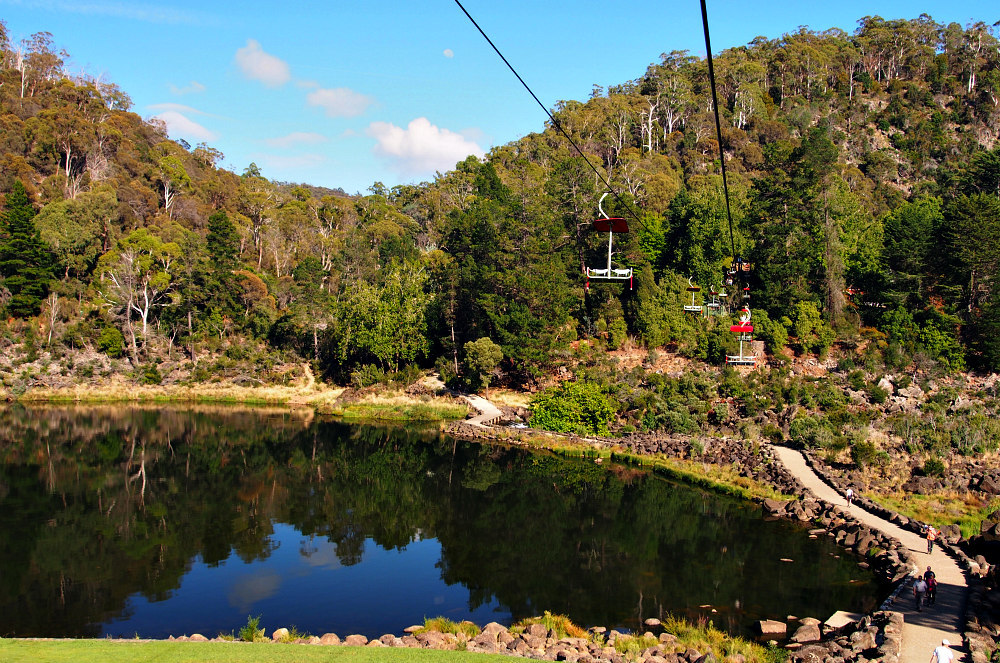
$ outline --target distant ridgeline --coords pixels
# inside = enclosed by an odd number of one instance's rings
[[[112,83],[72,74],[47,32],[14,44],[0,22],[0,277],[7,359],[0,366],[8,390],[130,369],[149,382],[247,376],[267,382],[276,363],[312,359],[328,378],[364,386],[413,365],[437,365],[444,378],[475,386],[495,371],[511,385],[534,380],[571,358],[570,344],[585,338],[611,350],[631,341],[719,364],[735,350],[727,322],[684,315],[689,277],[707,291],[723,283],[732,260],[705,60],[670,49],[634,80],[595,91],[588,101],[560,101],[553,114],[620,195],[606,212],[629,219],[633,231],[615,239],[614,263],[634,273],[634,286],[602,281],[584,292],[583,270],[608,256],[608,240],[589,230],[602,192],[584,161],[551,126],[493,150],[483,163],[472,156],[432,182],[388,188],[377,182],[361,197],[319,187],[267,181],[252,162],[241,175],[218,168],[220,150],[167,139],[164,123],[131,113],[129,96]],[[837,338],[853,341],[870,359],[901,366],[917,355],[950,371],[973,365],[1000,370],[1000,289],[992,287],[1000,262],[1000,65],[996,27],[941,25],[924,15],[912,20],[862,19],[856,32],[805,30],[723,51],[715,61],[737,253],[748,261],[755,334],[773,352],[784,347],[823,355]],[[468,343],[487,337],[502,349],[502,360],[485,372],[466,365]]]

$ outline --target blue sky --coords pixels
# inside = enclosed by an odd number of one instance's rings
[[[70,52],[70,70],[110,79],[132,97],[137,114],[164,119],[173,138],[206,143],[226,154],[222,165],[239,173],[254,161],[268,178],[342,188],[349,193],[364,192],[376,180],[389,186],[430,180],[470,154],[479,154],[542,128],[546,117],[452,0],[384,0],[296,2],[165,0],[158,4],[112,0],[0,0],[0,15],[15,41],[39,31],[51,31],[56,46]],[[639,77],[664,52],[682,48],[705,55],[698,0],[664,3],[533,0],[462,0],[467,8],[548,108],[560,100],[589,98],[593,84],[608,86]],[[941,23],[981,20],[991,24],[1000,19],[1000,6],[993,0],[827,2],[707,0],[714,51],[745,44],[759,34],[772,39],[804,25],[816,30],[838,27],[852,33],[861,17],[914,18],[925,12]]]

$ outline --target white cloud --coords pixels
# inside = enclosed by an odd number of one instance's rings
[[[314,145],[319,143],[326,142],[328,138],[319,133],[307,132],[294,132],[285,136],[265,139],[264,142],[271,147],[280,148],[288,148],[298,144]]]
[[[263,51],[259,42],[249,38],[246,46],[237,50],[235,58],[237,64],[246,77],[255,80],[259,80],[269,87],[279,87],[289,81],[291,76],[288,64],[279,58]]]
[[[166,124],[169,134],[174,137],[189,138],[199,141],[213,141],[217,139],[218,135],[205,127],[191,120],[181,113],[174,110],[169,110],[153,117],[162,121]]]
[[[182,87],[178,87],[172,84],[169,85],[169,88],[172,93],[176,95],[183,95],[193,93],[200,93],[206,89],[205,85],[193,80],[186,86]]]
[[[281,576],[274,571],[261,570],[251,573],[241,574],[230,586],[227,592],[227,600],[230,605],[237,608],[239,613],[250,612],[254,605],[258,602],[274,595],[279,591],[282,581]]]
[[[307,95],[307,101],[309,105],[322,107],[328,117],[352,117],[362,114],[373,101],[370,97],[346,88],[324,89],[315,89]]]
[[[427,118],[421,117],[411,121],[406,129],[384,122],[375,122],[370,125],[366,133],[377,140],[374,153],[389,160],[394,168],[404,175],[415,176],[453,168],[460,161],[473,154],[481,158],[485,152],[478,145],[459,134],[433,125]]]
[[[443,55],[447,58],[453,58],[454,56],[454,52],[449,48],[448,48],[443,51]]]

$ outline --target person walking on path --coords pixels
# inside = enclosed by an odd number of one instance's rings
[[[930,554],[933,552],[934,543],[936,538],[936,532],[935,528],[931,525],[927,525],[926,531],[927,549],[927,553]]]
[[[927,590],[927,584],[921,575],[919,576],[913,586],[913,593],[915,598],[917,610],[921,612]]]
[[[936,576],[929,565],[926,571],[923,575],[923,577],[927,585],[927,605],[934,605],[936,601],[937,585]]]
[[[942,639],[941,645],[934,649],[930,659],[929,663],[952,663],[954,656],[953,652],[949,648],[951,643],[946,639]]]
[[[852,505],[853,497],[854,493],[852,488],[848,487],[845,493],[846,500],[849,507]]]

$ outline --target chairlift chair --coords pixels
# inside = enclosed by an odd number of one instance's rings
[[[723,311],[722,305],[719,299],[720,292],[716,291],[714,285],[712,285],[709,290],[709,294],[712,300],[705,304],[708,315],[721,315]]]
[[[721,291],[717,294],[720,301],[720,315],[728,315],[728,303],[729,294],[726,292],[724,286]]]
[[[686,290],[691,293],[691,305],[684,305],[684,312],[701,314],[703,311],[703,306],[695,303],[697,294],[701,290],[700,286],[694,285],[691,277],[688,278],[689,286]]]
[[[618,217],[608,217],[604,212],[602,206],[603,199],[609,194],[604,193],[598,203],[601,218],[594,221],[593,226],[594,230],[600,232],[608,232],[609,237],[608,244],[608,258],[606,267],[596,268],[586,267],[586,280],[585,288],[589,290],[590,279],[614,281],[623,280],[628,280],[630,289],[632,289],[633,272],[632,268],[613,267],[612,261],[613,233],[629,233],[629,228],[625,219]]]
[[[756,366],[757,357],[751,352],[746,355],[744,351],[744,342],[752,343],[753,326],[750,324],[751,314],[749,307],[744,307],[741,312],[738,324],[731,325],[730,331],[737,334],[739,342],[739,355],[726,355],[726,364],[730,365],[751,366]]]

